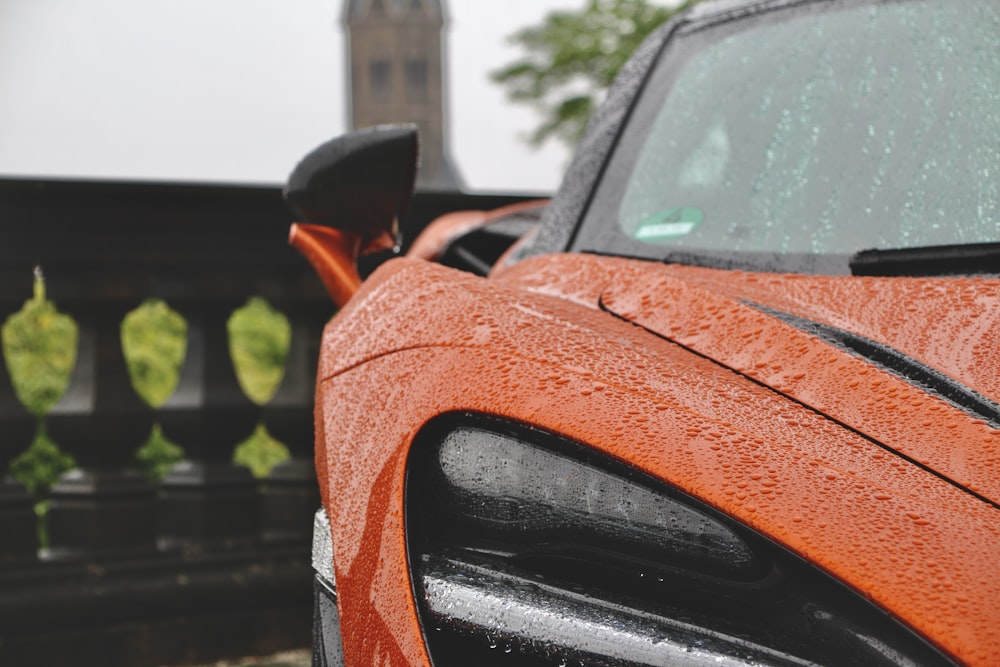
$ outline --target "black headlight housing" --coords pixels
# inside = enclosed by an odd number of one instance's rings
[[[944,655],[861,596],[769,540],[692,497],[582,445],[531,427],[481,415],[464,413],[439,417],[421,432],[411,452],[407,476],[406,520],[410,567],[427,645],[435,665],[493,664],[544,665],[653,665],[952,664]]]

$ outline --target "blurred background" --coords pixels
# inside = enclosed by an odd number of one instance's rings
[[[267,184],[281,183],[298,159],[317,144],[349,129],[350,105],[346,8],[341,0],[212,0],[148,0],[138,3],[121,0],[0,0],[0,175],[18,175]],[[520,50],[506,38],[519,29],[538,22],[553,9],[581,7],[581,0],[452,0],[447,3],[444,31],[444,108],[447,144],[466,186],[473,191],[553,191],[569,157],[567,147],[553,143],[534,150],[524,140],[539,118],[532,108],[512,106],[488,74],[512,61]]]

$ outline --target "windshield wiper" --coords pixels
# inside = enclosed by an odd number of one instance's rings
[[[993,274],[1000,274],[1000,243],[980,243],[889,249],[872,249],[860,251],[852,256],[849,263],[852,275],[877,276],[927,276]]]

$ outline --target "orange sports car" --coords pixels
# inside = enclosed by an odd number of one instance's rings
[[[662,28],[636,53],[594,117],[555,199],[488,213],[454,214],[433,224],[405,255],[384,262],[363,282],[356,269],[357,256],[394,246],[394,221],[411,193],[418,145],[412,127],[379,127],[331,141],[301,161],[285,191],[300,220],[291,240],[313,262],[341,310],[325,331],[316,402],[316,466],[324,504],[316,519],[316,665],[1000,665],[1000,70],[1000,5],[994,0],[727,0],[698,6]]]

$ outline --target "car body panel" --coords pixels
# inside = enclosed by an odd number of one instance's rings
[[[1000,431],[947,401],[849,351],[833,345],[750,303],[837,326],[909,354],[936,370],[985,394],[993,388],[1000,347],[990,344],[1000,313],[1000,285],[995,281],[948,279],[880,279],[768,276],[760,286],[756,275],[673,266],[616,277],[601,296],[601,304],[616,314],[698,352],[827,415],[996,503],[1000,501]],[[980,297],[970,299],[970,307],[955,307],[963,292]],[[937,322],[937,326],[912,331],[916,322]],[[896,328],[879,326],[894,316],[902,320]],[[976,318],[984,327],[969,327],[967,318]],[[731,274],[726,282],[718,273]],[[751,289],[740,289],[745,280]]]
[[[935,369],[996,402],[1000,402],[1000,376],[995,372],[1000,363],[1000,282],[997,278],[971,277],[963,278],[810,276],[795,274],[765,274],[672,265],[663,267],[665,275],[676,274],[688,284],[723,295],[731,299],[749,302],[823,323],[881,342]]]
[[[955,482],[992,494],[998,477],[995,463],[976,468],[978,450],[985,459],[997,434],[977,419],[909,385],[895,391],[913,425],[893,434],[900,450],[919,460],[937,437],[961,433],[954,464],[946,455],[938,472],[894,454],[867,433],[880,423],[867,413],[838,408],[833,396],[797,391],[794,364],[750,377],[760,355],[776,360],[790,343],[806,367],[833,358],[846,365],[860,363],[820,340],[797,340],[780,320],[740,303],[741,289],[756,303],[811,314],[805,306],[820,297],[832,320],[842,325],[828,299],[852,290],[840,283],[803,288],[811,279],[744,273],[731,285],[706,271],[667,267],[652,262],[579,255],[532,258],[484,279],[418,260],[396,259],[378,270],[326,329],[317,395],[317,472],[331,525],[345,654],[349,664],[428,664],[407,564],[404,505],[407,453],[421,427],[437,415],[467,411],[499,416],[541,428],[587,445],[696,497],[814,563],[865,596],[963,663],[988,665],[1000,662],[1000,582],[995,575],[1000,551],[998,508]],[[861,405],[881,389],[859,382],[853,402]],[[876,366],[861,362],[882,384],[901,380]],[[717,322],[718,344],[698,335],[704,322]],[[943,409],[958,426],[934,432]],[[762,332],[744,338],[748,321]]]

